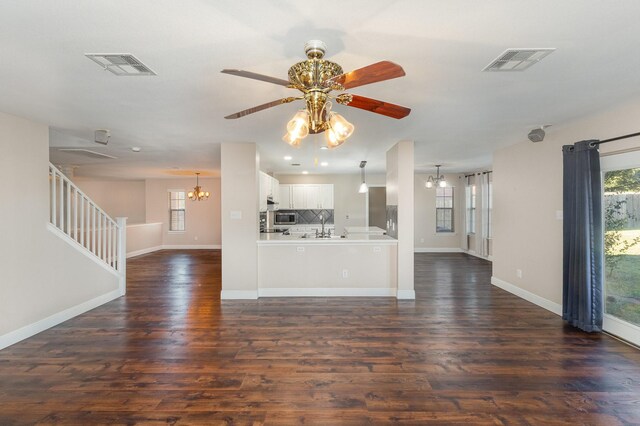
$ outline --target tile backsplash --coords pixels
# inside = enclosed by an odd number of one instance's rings
[[[296,212],[298,217],[297,224],[305,225],[306,224],[320,224],[321,222],[320,215],[324,218],[326,224],[334,224],[334,209],[319,209],[297,210],[288,210],[280,209],[279,212],[283,212],[287,213],[292,212]]]

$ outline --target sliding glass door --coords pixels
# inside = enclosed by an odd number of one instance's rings
[[[602,163],[604,190],[603,199],[605,273],[604,281],[605,315],[603,327],[606,331],[640,346],[640,153],[632,152],[603,157]]]

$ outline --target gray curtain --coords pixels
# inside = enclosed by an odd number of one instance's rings
[[[598,141],[591,140],[563,146],[563,298],[563,319],[574,326],[588,332],[601,331],[603,315],[603,247],[602,196],[602,183],[599,154],[597,146],[591,144]]]

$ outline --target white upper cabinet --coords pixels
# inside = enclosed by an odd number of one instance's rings
[[[325,209],[334,209],[334,184],[324,184],[320,186],[320,208]]]
[[[293,185],[287,184],[280,184],[279,187],[280,200],[279,209],[292,209],[293,207],[292,201],[291,186]]]
[[[280,198],[280,193],[279,184],[278,180],[270,176],[263,172],[259,172],[259,208],[261,212],[267,211],[268,204],[267,201],[268,198],[272,199],[276,203],[277,203]],[[276,208],[278,208],[278,204],[275,204]]]
[[[279,184],[280,209],[295,209],[299,210],[306,209],[334,209],[334,202],[333,198],[334,192],[333,184]]]

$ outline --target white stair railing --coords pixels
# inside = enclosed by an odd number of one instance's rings
[[[97,258],[107,266],[120,274],[124,277],[126,265],[125,241],[126,235],[126,218],[119,218],[117,222],[110,217],[59,170],[50,163],[49,167],[50,193],[50,223]]]

